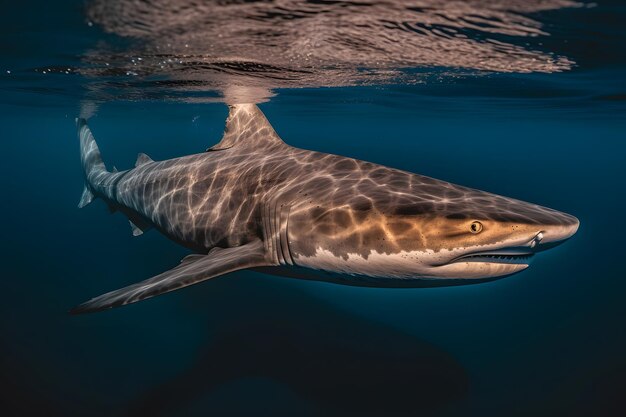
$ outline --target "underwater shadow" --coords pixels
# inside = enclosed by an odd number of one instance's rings
[[[270,285],[259,274],[259,279],[219,280],[219,286],[230,285],[230,289],[202,286],[204,290],[210,289],[214,296],[201,292],[196,296],[208,296],[202,301],[212,309],[220,309],[211,303],[211,299],[235,299],[241,307],[234,316],[224,313],[209,321],[220,322],[215,326],[209,323],[212,333],[211,342],[198,353],[195,362],[184,371],[169,381],[148,391],[132,405],[130,414],[134,416],[150,415],[157,416],[176,415],[187,406],[209,396],[223,385],[243,378],[260,377],[285,385],[314,409],[307,411],[315,415],[357,415],[362,416],[439,415],[465,397],[468,389],[468,376],[460,364],[447,353],[426,342],[388,326],[366,320],[335,308],[288,285]],[[234,415],[232,410],[203,409],[201,414]],[[249,296],[241,298],[242,285],[249,287],[245,291]],[[238,297],[227,297],[224,292],[238,292]],[[241,401],[255,401],[249,396],[241,395]]]

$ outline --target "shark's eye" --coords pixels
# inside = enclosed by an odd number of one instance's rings
[[[477,221],[475,221],[471,223],[470,228],[471,233],[475,234],[480,233],[483,229],[483,224]]]

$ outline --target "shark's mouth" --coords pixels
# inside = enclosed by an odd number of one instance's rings
[[[471,253],[454,259],[451,263],[460,262],[479,262],[490,263],[513,264],[528,264],[535,253],[528,248],[507,248],[505,249]]]

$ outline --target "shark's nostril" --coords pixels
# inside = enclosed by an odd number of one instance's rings
[[[534,248],[543,240],[544,236],[543,232],[540,232],[535,235],[535,236],[531,241],[529,245],[530,248]]]

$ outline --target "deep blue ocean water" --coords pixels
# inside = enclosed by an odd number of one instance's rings
[[[422,289],[373,289],[295,280],[242,271],[128,307],[84,316],[69,316],[67,310],[88,298],[158,274],[176,265],[187,252],[154,231],[135,238],[122,214],[110,215],[100,200],[81,210],[76,207],[83,186],[74,119],[90,103],[95,109],[89,122],[108,166],[131,168],[139,151],[159,160],[200,152],[220,140],[227,111],[218,94],[209,90],[160,95],[159,85],[149,85],[150,95],[141,94],[142,84],[82,74],[85,53],[104,39],[122,45],[133,42],[102,31],[87,19],[83,1],[47,2],[29,1],[4,5],[0,21],[0,116],[2,144],[2,287],[0,309],[0,414],[7,416],[339,415],[560,416],[623,415],[626,411],[626,276],[624,269],[626,146],[626,9],[621,2],[599,2],[593,7],[553,10],[533,14],[552,36],[540,36],[541,48],[576,62],[569,71],[549,73],[472,72],[436,66],[421,83],[366,83],[362,85],[273,89],[275,95],[260,106],[281,137],[292,146],[350,156],[544,205],[576,215],[582,223],[577,235],[564,244],[537,257],[530,269],[507,279],[471,286]],[[42,75],[46,68],[70,68],[69,74],[56,70]],[[213,104],[187,98],[217,97]]]

